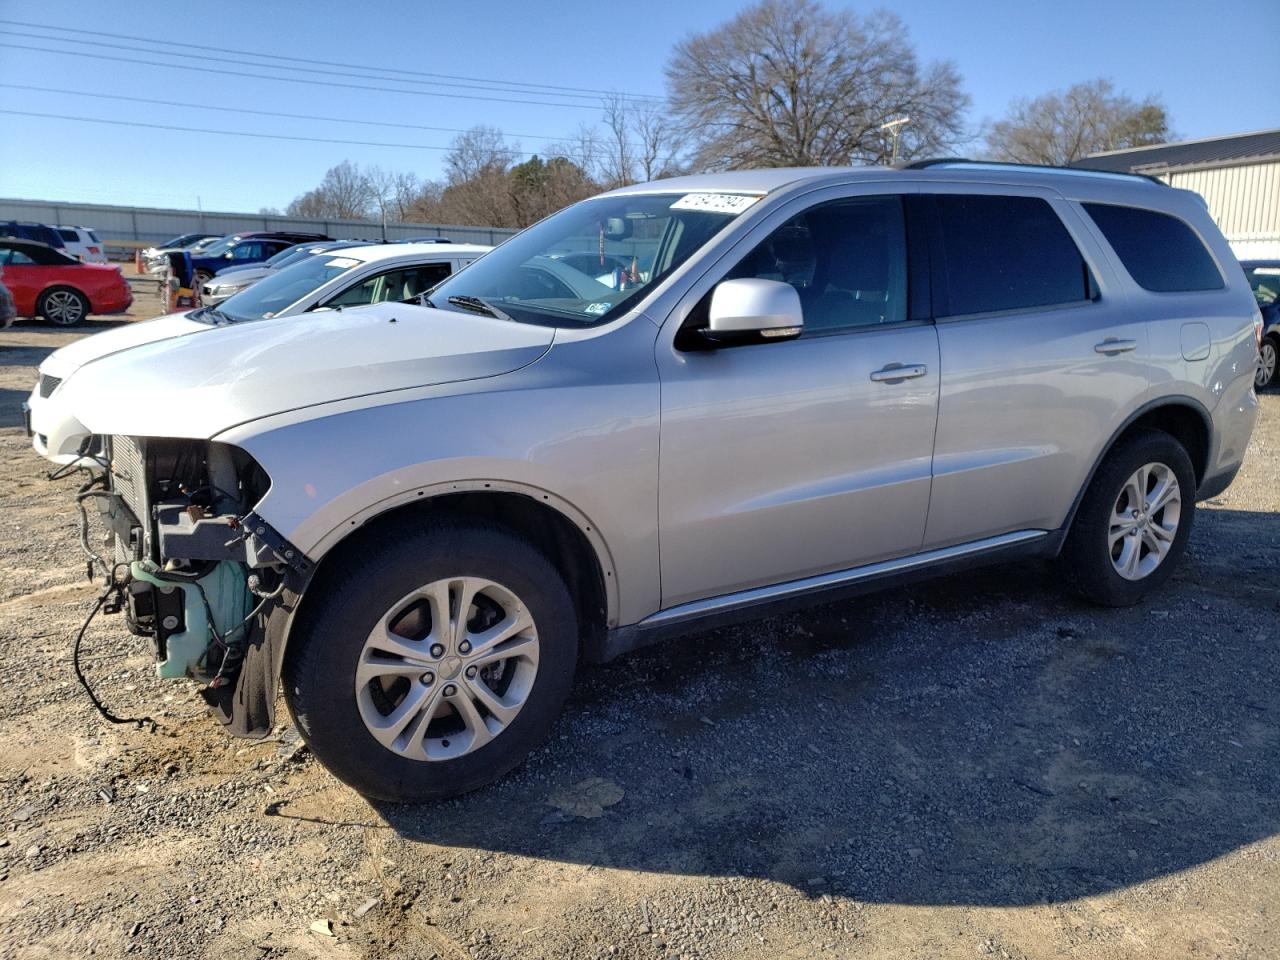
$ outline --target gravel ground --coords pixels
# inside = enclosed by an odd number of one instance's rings
[[[1243,473],[1228,493],[1201,508],[1186,560],[1170,585],[1144,606],[1118,611],[1088,608],[1062,591],[1049,564],[999,567],[676,642],[582,672],[551,742],[510,778],[470,796],[433,806],[373,806],[327,776],[287,728],[263,743],[229,739],[207,717],[192,685],[155,680],[145,642],[129,636],[120,617],[98,619],[86,637],[86,668],[110,706],[156,716],[156,733],[102,723],[73,683],[67,649],[95,594],[78,559],[71,481],[49,483],[21,432],[18,409],[43,355],[77,336],[24,323],[0,336],[0,794],[0,957],[482,958],[1119,957],[1280,957],[1280,587],[1280,395],[1268,395]],[[132,320],[95,321],[85,332]],[[136,314],[157,312],[141,297]]]

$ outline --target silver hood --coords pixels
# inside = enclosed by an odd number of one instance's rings
[[[232,426],[290,410],[390,391],[497,376],[530,364],[546,353],[554,338],[554,329],[486,317],[396,303],[284,318],[268,324],[251,323],[215,328],[200,337],[180,337],[137,347],[90,363],[65,384],[60,394],[76,433],[210,438]]]

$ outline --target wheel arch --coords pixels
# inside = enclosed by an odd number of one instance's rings
[[[1170,434],[1184,446],[1192,462],[1198,488],[1203,482],[1208,471],[1212,433],[1212,421],[1209,412],[1197,401],[1189,397],[1179,396],[1158,398],[1147,402],[1132,412],[1113,433],[1096,458],[1073,502],[1062,528],[1063,535],[1070,530],[1083,500],[1099,468],[1119,442],[1139,430],[1156,429]]]
[[[284,662],[293,625],[305,614],[309,595],[324,588],[325,571],[336,569],[345,554],[372,539],[394,535],[393,530],[407,521],[427,520],[433,516],[452,519],[473,519],[497,524],[525,538],[544,552],[565,579],[579,618],[583,651],[589,656],[602,647],[607,630],[617,623],[618,609],[616,573],[609,549],[595,524],[572,505],[550,492],[504,480],[475,480],[443,483],[411,490],[365,509],[322,538],[313,552],[316,567],[280,635],[276,656],[278,665]]]
[[[75,293],[82,297],[90,306],[90,313],[92,309],[93,299],[87,291],[81,287],[63,280],[54,280],[45,284],[35,295],[33,303],[33,310],[38,314],[42,299],[48,294],[60,290],[67,290]]]

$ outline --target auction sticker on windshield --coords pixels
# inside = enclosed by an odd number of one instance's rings
[[[333,267],[348,268],[356,265],[359,261],[355,259],[347,258],[335,258],[328,261],[325,265],[327,267]]]
[[[738,215],[757,201],[760,197],[731,194],[701,193],[689,193],[670,205],[671,210],[691,210]]]

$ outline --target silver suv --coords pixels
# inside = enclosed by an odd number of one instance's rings
[[[278,682],[305,741],[333,773],[367,795],[397,800],[443,797],[478,787],[511,769],[549,733],[580,662],[610,659],[661,637],[985,562],[1056,557],[1081,593],[1102,605],[1133,604],[1168,579],[1186,546],[1197,500],[1221,493],[1237,474],[1255,419],[1259,315],[1250,287],[1197,195],[1127,175],[939,161],[902,169],[780,169],[692,177],[627,187],[575,205],[531,227],[430,291],[428,305],[385,304],[169,340],[100,359],[67,383],[65,402],[85,434],[110,437],[100,488],[80,500],[100,508],[115,542],[99,561],[113,574],[103,603],[124,606],[132,629],[153,639],[162,676],[196,676],[232,731],[251,736],[270,730]]]

